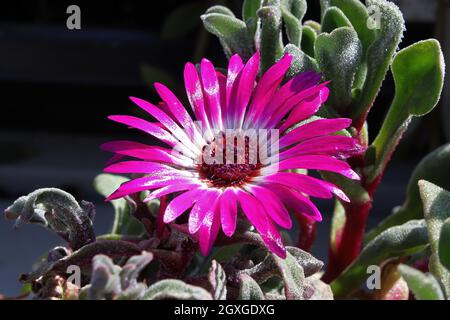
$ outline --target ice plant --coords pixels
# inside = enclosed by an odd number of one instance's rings
[[[109,118],[157,138],[176,151],[163,147],[156,147],[130,141],[115,141],[104,144],[102,148],[122,156],[128,156],[139,159],[113,163],[103,170],[109,173],[122,173],[140,174],[136,178],[121,185],[107,200],[112,200],[144,190],[151,190],[145,202],[167,195],[173,196],[164,213],[164,223],[172,223],[185,212],[189,211],[188,227],[191,234],[198,234],[201,251],[206,255],[211,248],[221,226],[224,233],[231,238],[235,230],[238,217],[242,213],[256,229],[270,250],[283,258],[287,255],[277,226],[288,229],[292,227],[289,210],[319,222],[322,218],[320,212],[308,197],[329,198],[335,195],[344,201],[349,201],[346,195],[333,184],[310,176],[295,169],[311,169],[335,172],[351,179],[360,179],[343,159],[361,150],[355,139],[335,133],[348,127],[352,120],[343,118],[314,120],[300,125],[294,126],[313,116],[327,99],[329,92],[326,82],[320,84],[321,76],[314,72],[303,73],[283,84],[283,80],[293,58],[287,54],[259,78],[260,55],[257,51],[244,65],[238,54],[231,57],[226,76],[217,71],[208,59],[202,59],[199,75],[193,63],[187,63],[184,72],[186,92],[193,112],[200,125],[196,125],[187,110],[167,87],[158,83],[154,85],[163,102],[157,106],[132,96],[132,101],[155,119],[153,123],[136,117],[117,115]],[[261,129],[272,130],[269,138],[263,136]],[[258,152],[264,149],[268,149],[270,154]]]

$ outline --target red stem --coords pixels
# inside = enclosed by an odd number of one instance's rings
[[[295,214],[295,217],[298,223],[299,231],[300,231],[298,240],[297,247],[305,251],[309,252],[316,238],[317,230],[316,225],[314,221],[300,214]]]

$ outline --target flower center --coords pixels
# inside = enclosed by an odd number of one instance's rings
[[[259,175],[261,164],[258,152],[259,150],[257,142],[254,140],[250,141],[249,137],[226,137],[222,135],[203,148],[202,159],[201,163],[197,167],[201,179],[202,179],[213,187],[221,188],[235,186],[240,186],[250,181],[255,177]],[[240,143],[237,139],[242,139]]]

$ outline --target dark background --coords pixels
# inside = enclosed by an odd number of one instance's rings
[[[73,193],[76,198],[95,202],[97,206],[96,228],[99,233],[106,232],[112,221],[112,211],[92,189],[92,179],[100,172],[108,155],[98,150],[98,145],[115,138],[125,139],[129,133],[122,127],[106,120],[109,114],[128,114],[136,112],[127,96],[136,96],[156,102],[156,97],[150,84],[161,80],[183,97],[182,74],[184,63],[188,61],[197,62],[205,55],[218,66],[226,66],[226,60],[216,39],[203,30],[199,16],[213,4],[227,4],[240,18],[241,1],[124,1],[88,1],[32,0],[2,2],[0,16],[0,212],[19,196],[41,187],[59,187]],[[403,203],[405,186],[414,167],[425,154],[445,142],[442,124],[442,114],[440,106],[433,113],[414,123],[399,148],[376,196],[371,225],[390,213],[392,207]],[[20,287],[16,279],[19,273],[29,271],[32,262],[50,247],[60,240],[36,226],[28,226],[13,232],[11,222],[0,219],[0,293],[8,295],[17,294]],[[436,19],[427,12],[408,15],[418,2],[430,2],[429,10],[436,10],[432,0],[410,0],[401,6],[407,17],[407,29],[401,47],[432,37],[436,37]],[[394,93],[393,81],[388,75],[369,120],[372,138],[379,127]],[[319,227],[318,242],[313,251],[322,259],[326,259],[330,207],[330,203],[323,203],[325,220]],[[81,30],[70,31],[66,27],[66,7],[75,3],[81,7]],[[319,1],[308,1],[309,8],[305,19],[319,20]]]

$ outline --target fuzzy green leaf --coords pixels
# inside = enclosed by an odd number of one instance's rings
[[[345,15],[339,8],[335,7],[329,7],[326,11],[324,17],[322,21],[322,32],[324,32],[329,33],[338,28],[343,27],[351,27],[352,29],[352,25],[348,18]]]
[[[319,67],[315,59],[311,57],[294,45],[289,43],[284,49],[284,54],[289,53],[293,58],[291,65],[286,75],[286,79],[290,79],[297,75],[306,71],[315,70],[313,71],[318,71]]]
[[[307,4],[305,0],[281,0],[281,8],[283,19],[285,25],[286,31],[287,36],[290,43],[299,47],[301,42],[302,36],[302,20],[306,12],[307,8]]]
[[[425,221],[427,222],[430,246],[432,253],[430,257],[430,270],[438,279],[442,284],[446,293],[447,297],[450,297],[450,271],[445,268],[440,262],[439,257],[439,239],[441,234],[441,230],[445,220],[450,217],[450,192],[447,191],[431,183],[421,179],[418,184],[423,205]]]
[[[389,158],[402,136],[413,116],[421,116],[426,114],[432,110],[436,105],[440,97],[442,91],[444,79],[444,64],[442,52],[438,41],[432,39],[416,43],[400,51],[395,57],[392,67],[392,72],[394,77],[396,89],[395,96],[384,122],[372,146],[375,152],[375,163],[369,166],[366,171],[369,181],[373,181],[383,170]]]
[[[317,36],[317,34],[315,30],[311,27],[307,25],[304,25],[302,30],[302,34],[301,45],[302,51],[311,57],[314,57],[315,53],[314,51],[314,47]]]
[[[239,277],[240,282],[239,295],[239,300],[264,300],[264,294],[257,282],[251,277],[249,275],[245,274],[240,274]]]
[[[250,36],[253,38],[256,32],[258,21],[257,11],[261,6],[261,0],[244,0],[244,2],[242,8],[242,15],[243,19],[247,26]]]
[[[450,218],[446,219],[442,226],[439,241],[439,257],[441,264],[447,268],[447,270],[450,270]]]
[[[371,265],[378,265],[390,258],[407,256],[423,250],[428,245],[428,240],[427,227],[425,221],[421,220],[412,220],[402,225],[393,227],[386,230],[376,237],[364,247],[360,254],[352,264],[336,279],[331,283],[331,287],[336,298],[341,298],[346,296],[357,290],[367,277],[367,268]]]
[[[318,36],[315,43],[315,56],[322,71],[327,80],[331,80],[330,87],[331,91],[330,100],[330,104],[339,112],[343,111],[350,105],[352,98],[352,86],[357,69],[361,60],[362,50],[361,44],[356,33],[353,29],[346,27],[336,29],[329,34],[325,33]]]
[[[450,189],[450,166],[447,165],[450,163],[450,143],[435,150],[422,159],[413,172],[408,183],[406,194],[406,199],[404,203],[401,207],[396,208],[392,214],[381,222],[378,226],[369,232],[365,238],[365,242],[368,242],[383,231],[395,225],[402,224],[412,219],[419,219],[423,217],[423,208],[418,186],[418,181],[424,179],[446,189]]]
[[[441,288],[438,282],[434,276],[428,273],[424,273],[414,268],[410,267],[406,265],[399,265],[398,270],[401,274],[404,279],[407,283],[409,288],[414,294],[415,298],[418,300],[444,300],[444,296]]]
[[[201,16],[205,29],[219,38],[225,53],[229,57],[237,52],[245,61],[252,55],[253,49],[253,42],[248,32],[246,24],[242,21],[230,15],[221,13],[206,13]]]
[[[277,4],[264,6],[258,10],[257,14],[261,22],[260,39],[258,40],[261,54],[261,72],[267,71],[281,56],[283,52],[282,34],[281,30],[282,24],[281,11],[279,1],[274,1],[279,3]]]
[[[375,39],[371,43],[367,50],[366,56],[367,68],[367,72],[364,85],[358,99],[355,103],[351,110],[352,118],[360,122],[372,105],[379,91],[386,74],[392,61],[392,57],[397,49],[402,37],[405,28],[402,14],[396,5],[389,1],[383,0],[367,0],[367,6],[375,11],[375,20],[379,19],[375,24],[373,29],[376,33]]]
[[[203,288],[187,284],[180,280],[170,279],[166,279],[158,282],[149,287],[144,296],[142,300],[161,300],[165,299],[186,300],[212,300],[212,296]]]

